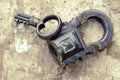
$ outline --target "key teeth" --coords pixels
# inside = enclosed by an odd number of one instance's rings
[[[30,25],[36,27],[38,23],[40,20],[39,19],[32,16],[30,16],[26,14],[22,13],[18,13],[18,15],[17,13],[15,17],[14,17],[16,22],[21,23],[28,25]]]
[[[28,22],[18,19],[15,17],[15,21],[19,23],[28,24],[30,24]]]
[[[16,22],[25,24],[29,24],[29,19],[30,21],[31,16],[28,15],[23,13],[17,13],[15,17],[14,17]],[[24,19],[25,19],[25,20],[24,21]]]
[[[27,22],[22,20],[16,19],[15,20],[15,21],[20,23],[27,24],[29,23]]]

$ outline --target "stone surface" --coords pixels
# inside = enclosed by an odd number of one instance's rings
[[[120,25],[120,0],[73,0],[22,0],[0,0],[0,80],[120,80]],[[112,42],[112,44],[107,48],[103,51],[97,54],[93,55],[89,55],[86,60],[82,61],[76,61],[67,66],[63,73],[60,73],[59,68],[60,70],[59,65],[57,65],[48,50],[48,49],[47,45],[45,41],[41,39],[36,35],[35,28],[29,26],[17,25],[15,23],[13,19],[15,14],[19,12],[23,12],[27,14],[34,15],[34,16],[42,18],[49,14],[53,13],[60,16],[63,21],[68,21],[72,19],[74,17],[79,15],[81,12],[88,9],[97,9],[102,11],[108,15],[111,20],[113,24],[114,30],[114,34]],[[89,20],[86,24],[84,24],[82,30],[84,39],[87,44],[99,40],[103,33],[103,30],[101,26],[97,21],[93,20]],[[53,26],[47,28],[46,32],[52,30]]]

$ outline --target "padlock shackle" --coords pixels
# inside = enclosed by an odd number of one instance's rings
[[[100,51],[107,47],[107,45],[111,42],[113,34],[113,26],[111,21],[106,14],[98,10],[94,10],[90,9],[92,10],[87,10],[82,13],[82,15],[81,13],[79,17],[80,19],[81,24],[85,23],[87,20],[93,18],[91,19],[95,19],[99,21],[100,21],[100,22],[102,25],[104,30],[104,34],[102,38],[97,42],[92,43],[91,45],[93,46],[97,46],[99,51]]]

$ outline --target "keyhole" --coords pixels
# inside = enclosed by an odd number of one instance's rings
[[[94,19],[89,19],[88,21],[81,25],[81,27],[79,29],[82,35],[84,42],[85,40],[86,45],[88,45],[93,42],[96,42],[101,39],[104,33],[103,26],[98,20]]]

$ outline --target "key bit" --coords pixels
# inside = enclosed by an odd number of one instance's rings
[[[30,25],[36,27],[37,27],[38,23],[42,21],[38,18],[34,18],[36,17],[28,15],[21,13],[19,13],[14,17],[16,22],[25,24]]]

